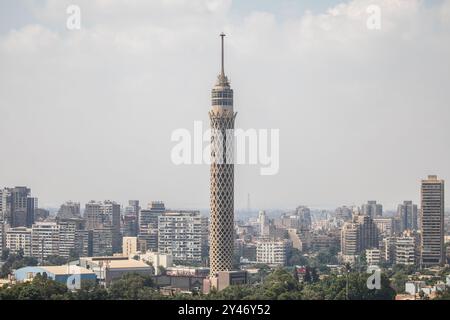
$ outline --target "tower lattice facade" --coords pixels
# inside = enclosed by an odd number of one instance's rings
[[[232,266],[234,245],[234,163],[233,159],[234,143],[234,126],[236,114],[233,110],[233,91],[230,86],[229,79],[225,76],[224,67],[224,34],[222,34],[222,68],[216,84],[212,91],[212,107],[209,113],[211,130],[211,157],[210,180],[210,201],[211,217],[210,240],[210,272],[211,276],[215,276],[219,271],[228,271],[232,270]]]

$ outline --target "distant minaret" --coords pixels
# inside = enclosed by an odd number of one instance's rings
[[[210,195],[211,222],[210,247],[210,274],[213,278],[220,271],[230,271],[232,267],[234,243],[234,175],[233,152],[234,146],[233,137],[233,133],[236,114],[233,110],[233,91],[224,70],[224,40],[225,34],[221,34],[222,49],[221,64],[221,72],[218,77],[216,85],[212,90],[212,107],[209,113],[211,130],[211,142]]]

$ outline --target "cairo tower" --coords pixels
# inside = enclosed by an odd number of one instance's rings
[[[216,277],[219,272],[232,270],[234,238],[234,165],[233,158],[234,138],[234,126],[236,114],[233,110],[233,91],[230,86],[230,83],[224,71],[224,39],[225,35],[221,33],[222,49],[222,68],[216,84],[212,90],[212,107],[209,113],[211,130],[211,157],[210,180],[210,208],[211,212],[210,245],[210,273],[211,277]]]

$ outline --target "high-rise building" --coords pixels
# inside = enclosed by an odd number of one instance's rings
[[[397,210],[397,217],[399,217],[400,221],[400,231],[402,232],[406,230],[417,230],[418,228],[418,210],[417,205],[413,204],[413,202],[411,201],[404,201],[403,204],[399,204]]]
[[[361,252],[367,249],[379,249],[379,240],[377,227],[370,216],[355,214],[351,222],[345,222],[341,231],[341,256],[345,262],[354,262],[357,257],[361,254]]]
[[[137,217],[137,218],[139,217],[139,213],[141,209],[139,200],[129,200],[128,205],[125,210],[127,215],[133,215]]]
[[[385,262],[389,264],[391,264],[395,263],[395,259],[396,239],[395,235],[390,237],[386,237],[382,239],[381,245],[382,257]]]
[[[0,212],[0,252],[2,252],[4,250],[5,246],[5,224],[1,215],[1,210]]]
[[[401,236],[395,238],[395,264],[410,265],[417,265],[418,260],[419,256],[418,248],[419,238],[417,234],[413,231],[408,229],[403,232]]]
[[[31,198],[30,196],[31,190],[26,187],[16,187],[12,188],[5,188],[0,191],[0,211],[3,217],[5,223],[13,227],[30,227],[34,222],[34,212],[37,202],[37,198]]]
[[[209,217],[205,216],[201,216],[201,243],[202,251],[201,255],[203,260],[208,260],[209,254],[209,240],[210,230]]]
[[[258,218],[257,223],[258,221],[259,227],[259,233],[262,234],[263,234],[265,225],[267,224],[267,216],[265,211],[259,211]]]
[[[18,254],[21,250],[24,256],[32,256],[31,248],[32,236],[32,229],[24,227],[17,227],[15,228],[10,228],[6,233],[6,246],[12,254]]]
[[[444,180],[438,179],[436,175],[429,175],[428,179],[422,180],[421,187],[421,206],[420,219],[421,241],[420,249],[421,251],[421,257],[420,261],[422,267],[427,267],[439,265],[443,265],[445,263],[444,240]]]
[[[121,216],[121,233],[123,237],[136,237],[137,235],[137,231],[138,227],[137,222],[137,217],[133,215],[125,213],[125,214]]]
[[[344,220],[344,221],[348,221],[352,219],[352,208],[345,206],[341,206],[343,207],[339,207],[335,210],[335,214],[336,218]]]
[[[343,226],[341,232],[341,256],[345,262],[353,262],[356,256],[360,255],[360,228],[358,223],[352,222],[346,222]]]
[[[80,203],[69,201],[61,205],[60,209],[58,210],[57,217],[62,218],[78,218],[81,216],[80,209]]]
[[[104,226],[100,228],[96,228],[92,230],[92,257],[111,256],[113,253],[113,245],[114,229],[110,226]]]
[[[93,240],[93,231],[91,230],[80,229],[75,231],[75,248],[74,248],[76,255],[77,253],[79,257],[89,257],[93,256],[92,252]]]
[[[361,210],[362,208],[362,215],[366,215],[372,217],[370,218],[381,217],[383,214],[383,208],[381,204],[379,204],[375,201],[368,201],[367,204],[363,204]]]
[[[312,222],[311,219],[310,208],[303,206],[298,206],[294,212],[285,213],[281,217],[281,223],[285,228],[290,229],[296,229],[302,232],[310,231]]]
[[[57,255],[59,254],[59,225],[55,222],[38,222],[32,225],[32,241],[31,245],[32,249],[32,256],[42,260],[40,261],[44,260],[50,256]]]
[[[289,246],[288,241],[261,240],[257,242],[256,253],[256,262],[261,263],[282,266],[286,265],[287,259],[287,250]]]
[[[178,211],[174,212],[166,212],[158,217],[158,230],[159,228],[158,239],[158,251],[162,254],[171,254],[174,261],[182,262],[197,263],[201,262],[202,258],[202,218],[199,211]]]
[[[103,206],[105,214],[106,222],[107,225],[112,227],[113,231],[112,246],[113,253],[117,253],[121,252],[122,240],[120,231],[121,219],[121,209],[120,205],[112,201],[105,201]]]
[[[93,229],[101,227],[103,223],[103,217],[102,202],[91,201],[90,202],[85,204],[84,217],[86,220],[86,228],[89,230],[93,230]]]
[[[141,247],[145,244],[145,251],[148,250],[154,252],[158,252],[158,219],[166,210],[164,202],[160,201],[154,201],[149,204],[148,209],[140,210],[139,217],[139,230],[138,241]],[[139,249],[143,252],[142,248]]]
[[[85,228],[85,220],[80,218],[57,218],[57,222],[59,226],[59,255],[66,258],[73,257],[77,257],[85,256],[86,253],[89,252],[89,241],[86,241]]]
[[[123,256],[128,257],[133,254],[136,254],[138,245],[137,237],[123,237],[122,252]]]
[[[220,271],[231,271],[233,266],[234,238],[234,162],[233,158],[234,140],[234,129],[236,114],[233,110],[233,91],[224,70],[224,39],[225,35],[221,33],[222,45],[222,68],[216,84],[212,91],[212,107],[209,113],[211,133],[210,200],[211,219],[210,252],[210,273],[213,278]]]
[[[121,232],[124,237],[135,237],[138,235],[139,223],[139,217],[141,208],[138,200],[129,200],[128,206],[125,207],[122,216],[122,223]]]
[[[377,217],[379,218],[374,218],[373,221],[377,228],[379,235],[383,237],[390,237],[393,233],[394,229],[393,224],[393,219],[390,217]]]
[[[355,221],[359,224],[360,230],[360,250],[375,248],[379,248],[379,236],[377,227],[373,220],[370,216],[364,215],[358,215],[354,217]]]
[[[107,200],[103,202],[98,202],[92,201],[86,204],[85,209],[84,215],[86,220],[86,228],[89,230],[102,229],[104,228],[109,230],[112,232],[111,245],[113,253],[121,252],[121,247],[122,241],[120,232],[121,218],[120,214],[121,210],[120,205],[112,201]],[[95,233],[94,235],[94,242],[95,240]]]
[[[296,214],[299,218],[299,227],[301,231],[308,231],[311,229],[312,223],[310,210],[308,207],[304,206],[299,206],[296,210]]]

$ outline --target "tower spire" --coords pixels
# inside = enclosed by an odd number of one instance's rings
[[[226,35],[223,33],[220,34],[221,40],[221,72],[221,76],[224,77],[225,77],[224,66],[224,39]]]

